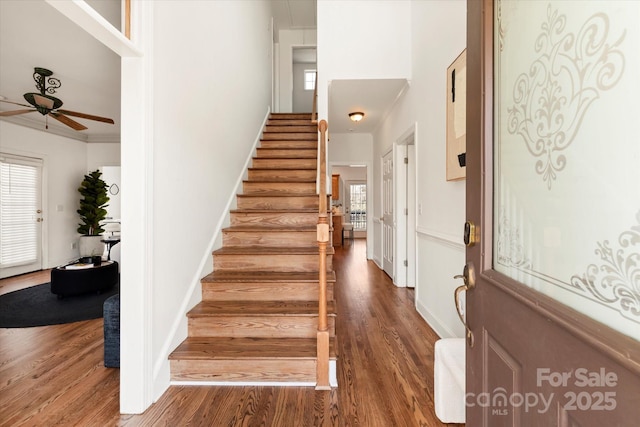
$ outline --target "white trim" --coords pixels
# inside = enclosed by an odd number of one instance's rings
[[[464,252],[465,250],[465,245],[461,241],[460,237],[437,231],[428,229],[424,227],[418,226],[417,231],[418,235],[428,238],[428,239],[445,245]]]
[[[317,383],[313,382],[249,382],[217,381],[171,381],[171,385],[178,386],[235,386],[239,387],[244,386],[277,387],[315,387]]]
[[[429,310],[416,298],[415,309],[440,338],[458,338],[458,336],[450,329],[446,326],[446,323],[440,320],[429,312]]]
[[[159,353],[159,357],[154,364],[153,374],[154,380],[159,378],[162,373],[162,368],[168,366],[167,362],[170,354],[175,348],[173,344],[177,337],[180,330],[186,330],[186,327],[181,329],[181,325],[186,325],[187,319],[186,314],[191,307],[189,305],[200,282],[203,276],[203,272],[209,269],[207,266],[211,264],[211,256],[223,228],[228,221],[231,208],[236,199],[236,195],[240,193],[246,172],[254,156],[271,111],[268,105],[266,114],[257,134],[253,145],[247,156],[245,163],[241,170],[236,182],[234,189],[230,193],[228,200],[223,211],[224,215],[220,217],[213,234],[200,262],[199,266],[191,280],[191,284],[182,302],[170,329],[168,337]],[[202,294],[195,300],[200,301],[202,298]],[[181,337],[179,341],[183,340],[187,336]]]
[[[127,187],[127,191],[122,193],[121,218],[122,233],[127,236],[121,250],[121,303],[120,412],[126,414],[138,414],[144,412],[153,402],[154,395],[153,364],[153,244],[154,240],[153,225],[153,181],[154,167],[153,84],[154,80],[153,59],[154,2],[132,2],[135,9],[133,26],[138,30],[140,47],[146,52],[144,56],[121,57],[121,131],[123,143],[121,147],[121,173],[123,185]]]
[[[83,0],[64,1],[54,0],[45,0],[45,2],[83,29],[121,57],[140,57],[144,54],[128,39],[123,34]]]

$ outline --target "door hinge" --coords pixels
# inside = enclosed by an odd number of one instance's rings
[[[409,161],[408,157],[405,157],[404,159],[404,163],[407,164],[409,163]]]
[[[403,263],[405,267],[408,267],[408,260],[404,260],[404,262]]]
[[[404,214],[407,215],[409,214],[408,208],[405,208],[404,210]]]

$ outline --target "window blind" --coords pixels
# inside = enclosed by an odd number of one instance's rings
[[[0,153],[0,267],[4,268],[36,262],[39,256],[39,223],[37,222],[39,205],[39,185],[41,178],[41,161],[36,159],[12,157]]]

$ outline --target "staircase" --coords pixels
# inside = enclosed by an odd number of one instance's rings
[[[311,123],[309,114],[272,114],[267,123],[260,146],[248,172],[248,179],[243,182],[243,194],[237,195],[237,209],[230,211],[230,226],[223,230],[223,246],[213,253],[214,272],[202,279],[202,301],[188,312],[188,337],[170,356],[172,383],[233,383],[244,384],[267,383],[292,383],[316,385],[317,345],[319,300],[319,253],[316,228],[318,222],[319,200],[316,189],[318,133],[316,125]],[[330,363],[335,363],[335,305],[333,299],[335,276],[331,264],[333,248],[329,247],[327,253],[327,319]]]

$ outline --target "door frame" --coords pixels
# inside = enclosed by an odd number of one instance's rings
[[[373,164],[369,161],[355,160],[350,162],[342,161],[332,161],[328,162],[329,176],[333,175],[333,167],[352,167],[355,165],[366,167],[367,200],[367,213],[368,211],[367,220],[366,255],[367,259],[374,260],[375,263],[373,243],[374,245],[374,234],[373,199],[372,193],[373,189],[373,168]]]
[[[627,372],[628,376],[618,376],[619,383],[616,389],[618,400],[630,405],[627,396],[638,392],[637,385],[640,380],[640,343],[633,339],[598,322],[492,269],[493,251],[493,103],[493,0],[468,0],[467,45],[467,172],[466,194],[467,220],[473,222],[479,229],[479,243],[466,249],[466,262],[475,264],[477,280],[476,288],[467,292],[467,322],[475,338],[475,346],[467,345],[466,389],[468,394],[482,390],[490,380],[484,377],[482,359],[487,352],[482,343],[488,332],[481,323],[481,316],[488,315],[481,299],[483,294],[516,302],[522,309],[534,314],[536,319],[544,322],[547,330],[528,331],[529,324],[519,325],[519,333],[532,337],[536,336],[548,338],[551,332],[557,331],[581,349],[589,351],[589,357],[600,361],[604,360],[615,368]],[[467,406],[467,425],[487,425],[487,412],[477,405],[472,407]],[[562,414],[558,411],[559,425],[570,425],[571,414]],[[542,357],[551,364],[565,356],[553,353]],[[581,355],[579,360],[586,364],[587,356]],[[607,415],[602,413],[592,412],[593,417]],[[550,351],[538,348],[540,352]]]
[[[381,172],[380,178],[381,178],[381,215],[380,219],[381,227],[381,268],[385,273],[389,275],[393,283],[396,284],[396,258],[395,260],[396,252],[395,250],[396,246],[395,242],[396,228],[396,214],[395,210],[396,204],[396,195],[395,182],[396,156],[396,143],[394,142],[390,148],[384,152],[380,158]],[[385,265],[385,248],[388,243],[385,234],[385,161],[385,157],[391,155],[391,165],[392,171],[391,175],[392,179],[391,193],[391,229],[393,234],[392,238],[391,258],[391,275]]]
[[[395,238],[394,261],[401,260],[394,263],[394,284],[399,287],[415,287],[416,279],[416,258],[417,248],[416,213],[417,188],[415,164],[415,145],[417,124],[414,124],[399,137],[393,145],[394,157],[394,192]],[[408,158],[408,163],[404,163],[404,158]],[[407,266],[403,265],[406,259]],[[402,213],[406,209],[407,214]],[[408,149],[412,146],[413,150]]]

